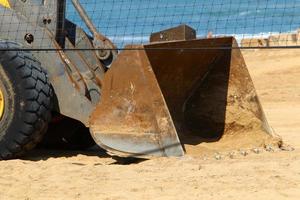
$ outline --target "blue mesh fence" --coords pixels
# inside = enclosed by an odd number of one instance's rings
[[[165,29],[184,24],[188,25],[196,30],[198,38],[233,36],[238,40],[240,46],[247,47],[267,47],[272,46],[297,47],[300,43],[300,35],[298,29],[300,26],[300,0],[80,0],[80,2],[93,23],[97,30],[115,43],[118,48],[124,48],[127,44],[145,43],[149,42],[149,36],[153,33]],[[1,0],[0,2],[8,2],[11,8],[4,8],[8,5],[0,4],[0,39],[5,40],[15,40],[19,42],[24,39],[25,34],[30,34],[36,39],[44,39],[44,33],[41,34],[39,28],[48,29],[53,32],[53,37],[59,32],[62,39],[65,35],[62,33],[70,31],[67,27],[61,26],[64,21],[63,15],[59,15],[65,11],[65,17],[79,27],[82,27],[91,37],[93,36],[80,16],[74,7],[71,0],[66,0],[66,7],[56,10],[57,6],[57,2],[64,2],[61,0],[45,1],[41,0],[29,0],[25,1],[17,0]],[[19,18],[23,18],[21,22],[11,17],[15,15]],[[37,48],[47,47],[47,44],[34,46]],[[53,23],[57,24],[60,21],[60,26],[54,26]],[[30,28],[28,24],[32,25]]]
[[[205,37],[209,34],[215,37],[228,36],[235,36],[240,43],[244,39],[265,39],[271,36],[275,37],[282,33],[291,34],[296,34],[300,25],[300,0],[81,0],[82,5],[84,6],[98,30],[110,38],[120,47],[122,47],[127,44],[148,42],[149,37],[151,33],[155,32],[182,24],[186,24],[197,30],[198,37]],[[69,0],[67,7],[67,17],[84,28],[84,24],[80,19],[74,8]],[[293,45],[294,36],[279,35],[281,43],[277,45]]]

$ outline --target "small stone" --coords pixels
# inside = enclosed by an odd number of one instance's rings
[[[228,156],[229,156],[230,159],[234,159],[235,155],[235,152],[230,152]]]
[[[240,150],[240,154],[243,156],[247,156],[248,154],[248,152],[244,150]]]
[[[222,158],[223,157],[219,154],[216,154],[215,157],[216,160],[221,160]]]
[[[256,154],[259,154],[260,152],[261,151],[257,148],[255,148],[251,150]]]
[[[266,151],[270,152],[274,152],[274,150],[272,146],[271,145],[267,145],[265,148]]]
[[[294,151],[295,150],[292,146],[288,145],[283,145],[279,148],[283,151]]]

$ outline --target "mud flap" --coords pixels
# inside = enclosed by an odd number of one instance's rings
[[[130,50],[126,50],[121,53],[105,76],[102,93],[102,99],[92,115],[90,123],[90,130],[97,144],[111,152],[119,154],[136,155],[181,156],[192,147],[204,143],[226,140],[226,138],[245,138],[230,144],[237,148],[241,146],[258,146],[265,145],[272,137],[272,132],[266,120],[240,50],[230,48],[238,45],[233,37],[159,43],[146,45],[128,46]]]

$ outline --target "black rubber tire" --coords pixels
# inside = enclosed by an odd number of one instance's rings
[[[47,74],[42,68],[40,63],[35,59],[31,53],[23,51],[4,51],[7,49],[20,49],[19,45],[15,43],[6,41],[0,41],[0,50],[5,50],[0,52],[0,89],[4,94],[5,106],[4,113],[0,121],[0,159],[10,159],[18,157],[22,155],[26,152],[32,149],[41,141],[42,137],[47,130],[49,122],[51,118],[52,100],[53,91],[49,82]]]

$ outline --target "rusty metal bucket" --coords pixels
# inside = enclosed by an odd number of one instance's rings
[[[189,149],[193,146],[217,142],[220,148],[237,148],[247,146],[263,146],[273,138],[271,130],[266,120],[240,50],[230,48],[238,45],[233,37],[225,38],[203,39],[187,41],[164,42],[145,45],[129,46],[118,57],[105,77],[102,92],[102,99],[91,117],[90,126],[91,133],[97,144],[111,152],[119,154],[136,155],[183,156],[185,151],[195,151]]]

